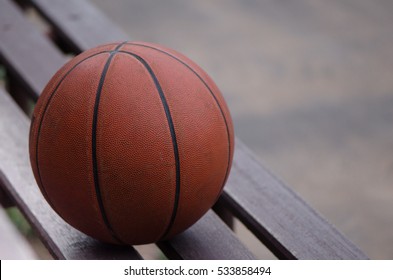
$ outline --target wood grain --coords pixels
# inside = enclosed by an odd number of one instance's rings
[[[235,214],[277,257],[287,259],[368,259],[361,251],[300,198],[297,194],[264,168],[260,164],[254,157],[251,151],[237,138],[236,143],[233,167],[221,200],[232,209]]]
[[[31,0],[31,2],[37,9],[53,26],[56,31],[70,47],[74,51],[78,53],[82,51],[104,43],[129,40],[129,36],[108,19],[101,11],[87,1],[83,0],[70,0],[66,1],[60,0]]]
[[[211,209],[207,214],[189,229],[183,233],[166,242],[161,242],[157,244],[165,254],[172,259],[239,259],[254,259],[255,257],[249,252],[228,227],[224,225],[222,221]]]
[[[49,39],[42,35],[24,16],[21,10],[15,4],[8,0],[0,0],[0,61],[4,63],[10,73],[33,98],[37,99],[43,88],[51,77],[66,60],[62,53],[57,49],[53,47]]]

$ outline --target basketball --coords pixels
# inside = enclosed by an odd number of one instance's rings
[[[185,56],[175,51],[156,44],[141,42],[124,42],[102,45],[84,52],[69,61],[50,80],[43,91],[34,110],[30,131],[29,147],[31,164],[36,181],[44,197],[57,214],[73,227],[94,238],[108,243],[138,245],[168,239],[190,227],[210,209],[220,196],[230,171],[234,148],[233,124],[227,105],[215,83],[200,67]]]

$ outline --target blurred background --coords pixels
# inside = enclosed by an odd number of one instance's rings
[[[364,251],[371,258],[393,258],[393,31],[393,2],[386,0],[368,1],[364,0],[328,1],[300,0],[296,1],[258,0],[201,0],[195,1],[173,0],[162,1],[92,0],[100,9],[129,34],[130,39],[156,42],[178,50],[193,59],[213,77],[226,98],[234,120],[236,135],[249,146],[264,165],[301,195],[310,204]]]
[[[131,40],[155,42],[177,50],[191,58],[210,74],[221,90],[230,108],[237,136],[248,145],[265,167],[297,192],[309,204],[324,216],[372,259],[393,259],[393,27],[393,0],[347,0],[343,1],[279,0],[142,0],[89,0],[127,32]],[[51,258],[17,208],[12,208],[8,213],[21,231],[34,246],[40,258]],[[234,227],[258,258],[274,258],[239,222]],[[45,25],[33,11],[27,10],[32,19]],[[144,250],[155,259],[157,252],[147,246]],[[0,68],[0,87],[5,76],[4,69]]]

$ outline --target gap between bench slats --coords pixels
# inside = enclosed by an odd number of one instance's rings
[[[160,242],[157,244],[164,253],[172,259],[254,259],[254,256],[247,250],[243,246],[228,227],[223,225],[222,220],[210,209],[207,214],[188,230],[182,234],[176,236],[168,242]]]

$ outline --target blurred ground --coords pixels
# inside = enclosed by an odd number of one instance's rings
[[[111,18],[128,32],[131,39],[157,42],[178,50],[192,58],[210,74],[222,90],[232,112],[237,136],[247,143],[261,160],[270,170],[296,190],[309,203],[319,211],[372,258],[393,258],[393,24],[393,2],[386,0],[313,1],[309,0],[289,1],[227,0],[167,1],[91,0]]]

